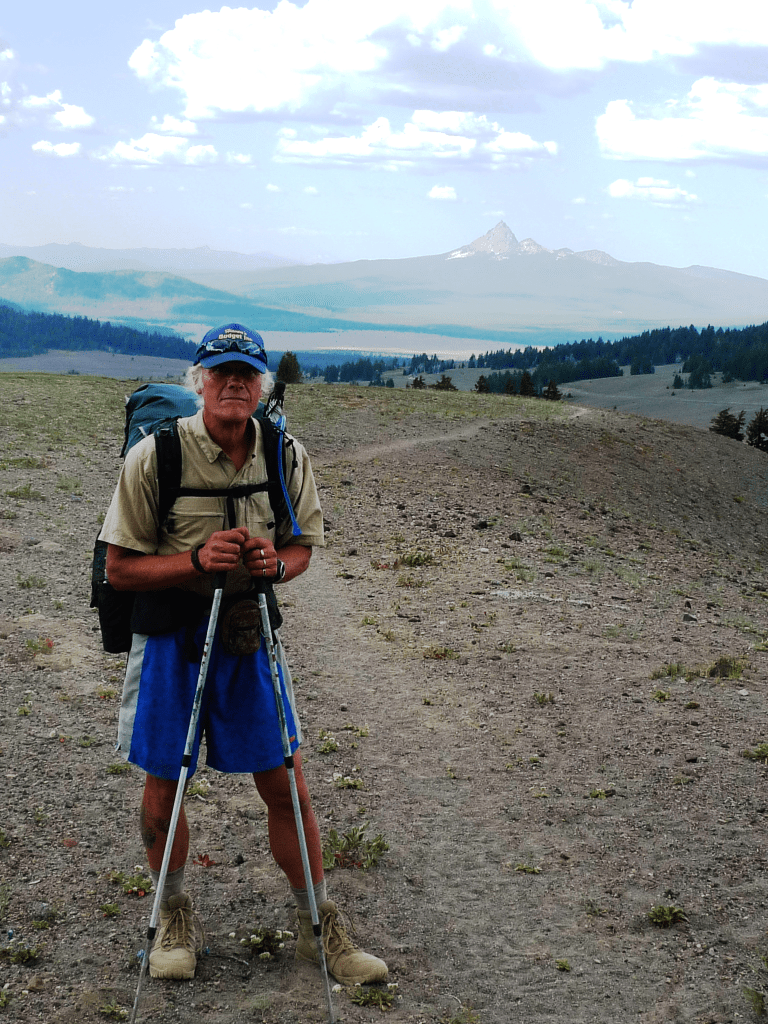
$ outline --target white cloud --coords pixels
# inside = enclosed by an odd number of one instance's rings
[[[226,155],[226,161],[229,163],[242,166],[250,165],[252,161],[252,155],[233,152],[228,152]]]
[[[162,136],[155,133],[147,133],[138,140],[132,140],[128,143],[120,141],[109,151],[97,154],[98,158],[114,163],[126,163],[138,166],[146,166],[166,164],[199,165],[215,162],[219,157],[213,145],[190,145],[188,138],[169,136]]]
[[[754,0],[729,0],[728,4],[696,0],[541,0],[533,5],[504,0],[369,0],[355,5],[348,0],[310,0],[302,5],[280,0],[272,10],[225,7],[185,15],[157,39],[145,39],[130,57],[129,64],[139,78],[156,81],[181,92],[185,117],[194,120],[231,115],[330,113],[343,100],[377,99],[413,107],[426,84],[435,96],[455,97],[454,105],[477,106],[477,94],[485,90],[509,91],[498,77],[500,65],[507,63],[517,75],[531,65],[559,72],[600,69],[613,61],[642,63],[670,56],[688,57],[717,48],[768,45],[768,21]],[[462,81],[456,80],[456,61],[469,57],[473,72]],[[415,48],[424,60],[413,62]]]
[[[284,128],[279,131],[275,159],[282,162],[343,166],[370,165],[391,170],[423,164],[465,164],[488,168],[515,167],[528,158],[555,155],[558,147],[554,142],[537,142],[526,134],[507,132],[498,123],[488,121],[486,117],[464,112],[417,110],[401,131],[394,130],[387,118],[381,117],[363,129],[360,135],[335,135],[313,140],[299,139],[296,129]]]
[[[110,192],[121,193],[131,193],[135,191],[133,188],[122,186],[108,186],[106,190]]]
[[[698,202],[698,196],[672,184],[666,180],[647,177],[641,177],[634,183],[626,179],[618,179],[609,185],[607,191],[612,198],[638,199],[650,202],[655,205],[670,206],[680,206]]]
[[[50,125],[64,129],[80,129],[87,128],[94,124],[95,119],[85,111],[82,107],[63,102],[61,90],[56,90],[42,97],[33,95],[25,97],[20,101],[20,107],[33,113],[38,111],[50,114]]]
[[[91,126],[95,120],[91,115],[87,114],[83,108],[71,104],[63,103],[62,108],[53,115],[54,120],[64,129],[81,129]]]
[[[46,140],[42,140],[36,143],[31,146],[33,151],[60,157],[68,157],[78,155],[82,146],[79,142],[71,143],[62,143],[54,144]]]
[[[441,52],[445,52],[459,42],[464,36],[467,30],[467,26],[455,25],[449,28],[441,29],[436,32],[431,44],[432,49]]]
[[[652,111],[648,116],[637,116],[628,100],[611,101],[595,124],[602,154],[615,159],[649,159],[669,161],[704,159],[722,160],[768,156],[768,85],[757,86],[718,81],[710,77],[697,80],[683,101],[670,100],[661,110]]]
[[[249,210],[253,209],[253,204],[249,202],[245,202],[238,205],[242,209]]]
[[[163,133],[167,133],[175,135],[191,136],[197,134],[198,129],[194,122],[187,119],[180,119],[168,114],[166,114],[161,122],[155,115],[151,119],[153,131]]]
[[[305,186],[302,190],[305,194],[313,196],[317,196],[320,194],[318,189],[313,186]]]
[[[281,192],[282,190],[280,187],[274,184],[268,183],[266,186],[266,190],[270,192],[277,193]]]
[[[427,197],[431,199],[442,200],[457,200],[457,195],[455,189],[451,186],[446,186],[434,185],[427,194]]]
[[[586,197],[579,196],[572,199],[571,202],[574,205],[583,205],[587,203]]]

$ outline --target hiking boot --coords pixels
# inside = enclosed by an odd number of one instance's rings
[[[159,929],[150,953],[149,964],[150,975],[155,978],[178,979],[190,979],[194,977],[196,964],[196,953],[202,949],[203,929],[198,917],[193,911],[191,898],[184,893],[170,897],[167,911],[161,907]]]
[[[346,985],[367,984],[386,980],[388,972],[386,962],[357,948],[350,939],[334,902],[327,900],[318,907],[327,966],[328,970],[339,983]],[[319,963],[319,954],[309,911],[298,911],[299,931],[295,955],[298,960]]]

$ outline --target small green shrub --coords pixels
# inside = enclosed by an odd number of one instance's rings
[[[753,750],[746,749],[742,753],[742,757],[768,765],[768,743],[761,743]]]
[[[103,1004],[99,1009],[99,1014],[107,1019],[119,1021],[128,1019],[129,1014],[127,1010],[120,1007],[116,1000]]]
[[[362,738],[370,736],[370,729],[368,725],[361,726],[357,726],[351,723],[347,723],[341,728],[345,731],[351,731],[356,736]]]
[[[341,789],[362,789],[364,786],[362,779],[344,775],[340,772],[334,772],[333,777],[334,787]]]
[[[12,939],[8,946],[0,948],[0,961],[4,960],[15,965],[20,965],[33,962],[38,959],[41,953],[41,946],[29,946]]]
[[[424,650],[423,656],[426,660],[454,660],[459,658],[459,654],[451,648],[439,646],[431,646]]]
[[[121,886],[125,895],[134,895],[138,897],[143,897],[151,890],[153,884],[151,878],[144,875],[139,868],[133,875],[127,875],[123,872],[119,871],[114,871],[109,874],[110,881]]]
[[[679,676],[685,676],[687,671],[682,663],[669,663],[654,671],[651,675],[652,680],[669,677],[675,678]]]
[[[240,940],[240,945],[250,950],[252,954],[262,960],[269,960],[281,953],[285,946],[285,940],[294,938],[294,932],[267,928],[256,928],[254,932],[247,937]]]
[[[674,924],[684,922],[688,920],[686,915],[682,909],[673,905],[655,905],[648,913],[648,918],[653,925],[658,927],[665,928],[671,927]]]
[[[42,589],[46,587],[47,582],[44,578],[34,575],[27,577],[17,577],[17,586],[21,589]]]
[[[722,656],[706,669],[706,676],[710,678],[716,678],[739,679],[744,671],[745,663],[743,659],[732,657]]]
[[[187,797],[199,796],[204,798],[209,794],[211,786],[209,780],[204,777],[201,777],[188,786],[186,793]]]
[[[81,482],[77,477],[67,476],[63,475],[58,478],[56,486],[57,490],[65,491],[65,492],[78,495],[82,493],[82,486]]]
[[[754,1013],[759,1016],[764,1016],[766,1013],[766,1003],[764,993],[746,986],[743,990],[744,995]]]
[[[410,575],[401,574],[397,579],[396,586],[403,588],[415,589],[422,588],[426,586],[425,582]]]
[[[326,730],[321,728],[319,735],[321,742],[318,748],[318,752],[325,754],[333,753],[339,750],[339,744],[334,735]]]
[[[395,997],[395,991],[374,988],[364,989],[361,987],[357,986],[353,989],[349,990],[349,995],[350,1001],[359,1006],[369,1006],[376,1007],[383,1011],[386,1011],[393,1008]]]
[[[367,837],[368,821],[361,825],[350,829],[341,836],[336,830],[330,830],[327,838],[323,844],[323,866],[326,871],[337,867],[356,868],[367,870],[375,866],[389,847],[381,832],[371,839]]]
[[[400,560],[401,564],[411,568],[426,566],[433,564],[434,557],[431,553],[418,551],[413,551],[401,556]]]
[[[45,501],[45,495],[39,491],[36,490],[28,483],[12,489],[5,492],[7,496],[20,500],[37,501]]]

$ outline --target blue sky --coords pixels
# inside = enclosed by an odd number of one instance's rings
[[[768,278],[768,10],[762,0],[540,0],[301,0],[208,10],[190,0],[39,2],[0,11],[0,242],[22,245],[68,242],[107,247],[197,247],[253,252],[264,250],[303,261],[395,258],[443,252],[467,243],[504,219],[519,239],[531,237],[548,248],[601,249],[622,260],[685,266],[698,263]]]

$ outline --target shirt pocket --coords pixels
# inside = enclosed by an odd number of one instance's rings
[[[238,518],[244,515],[245,525],[251,537],[261,537],[274,542],[275,534],[275,518],[270,505],[268,495],[264,492],[258,492],[248,497],[244,503],[237,503]]]
[[[163,528],[161,544],[158,553],[164,553],[162,549],[175,552],[188,550],[204,543],[215,532],[228,528],[225,505],[223,499],[217,498],[182,496],[174,504]]]

